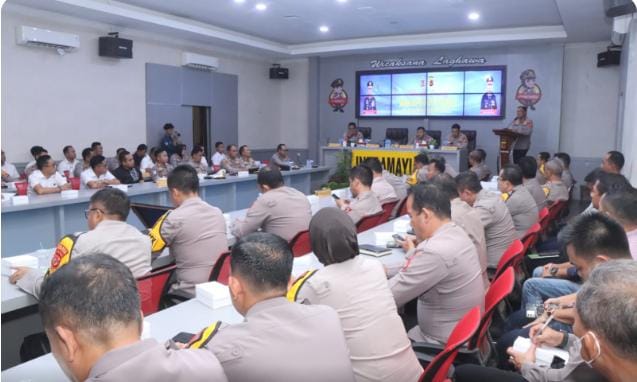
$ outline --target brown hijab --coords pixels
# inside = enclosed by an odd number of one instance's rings
[[[322,264],[326,266],[331,264],[344,262],[358,255],[359,251],[356,228],[350,217],[344,212],[336,208],[324,208],[315,214],[310,223],[309,227],[312,250]]]

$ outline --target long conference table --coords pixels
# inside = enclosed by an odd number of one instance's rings
[[[243,317],[231,306],[213,309],[194,298],[188,301],[153,314],[144,319],[146,325],[149,329],[149,336],[162,343],[173,337],[180,332],[196,333],[213,322],[219,320],[229,324],[235,324],[243,321]],[[1,375],[3,381],[41,381],[53,382],[69,381],[57,364],[51,353],[3,371]],[[393,233],[405,234],[410,228],[408,216],[403,216],[359,234],[358,238],[359,244],[366,244],[383,245],[390,240]],[[365,256],[381,262],[387,270],[388,278],[394,275],[404,266],[405,254],[402,249],[392,249],[392,253],[381,257]],[[295,258],[292,274],[294,278],[309,269],[318,269],[323,267],[314,254],[310,253],[303,256]],[[346,197],[347,190],[341,190],[334,192]],[[330,205],[326,203],[317,206],[316,210]],[[330,200],[333,198],[324,198]]]
[[[90,198],[97,191],[93,190],[80,190],[78,197],[67,199],[58,194],[42,195],[29,195],[29,203],[24,205],[13,205],[11,200],[2,202],[1,250],[2,258],[35,251],[39,249],[54,247],[59,239],[66,234],[87,230],[84,213]],[[224,179],[205,179],[200,182],[200,195],[202,199],[226,212],[235,211],[248,208],[258,195],[255,174],[243,177],[229,176]],[[329,169],[325,167],[316,167],[282,172],[285,184],[309,195],[322,184],[326,183]],[[166,187],[158,187],[153,181],[133,185],[128,188],[128,194],[132,202],[168,206],[172,205]],[[129,214],[128,222],[140,229],[145,227],[134,214]]]

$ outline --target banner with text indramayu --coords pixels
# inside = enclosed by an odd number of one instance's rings
[[[385,170],[398,176],[407,175],[411,175],[414,170],[414,159],[417,154],[418,156],[419,151],[402,151],[380,150],[358,149],[352,149],[352,167],[357,166],[366,159],[370,157],[377,157],[381,162]]]

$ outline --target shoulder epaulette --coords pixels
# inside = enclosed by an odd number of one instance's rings
[[[186,346],[187,348],[194,349],[200,349],[204,347],[214,336],[218,331],[222,323],[221,321],[217,321],[212,324],[204,329],[198,334],[194,337],[191,340]]]
[[[318,270],[311,270],[304,273],[296,279],[288,291],[286,297],[289,301],[294,302],[297,300],[298,294],[301,288],[309,278],[315,274]]]
[[[46,273],[45,277],[49,276],[66,264],[71,260],[73,248],[78,238],[81,234],[70,234],[65,236],[61,239],[57,245],[54,253],[51,259],[50,267]]]

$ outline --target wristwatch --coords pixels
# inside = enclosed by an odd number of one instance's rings
[[[560,330],[560,332],[563,336],[563,338],[561,342],[558,346],[559,348],[564,349],[565,349],[568,343],[568,337],[569,339],[568,333]]]
[[[555,277],[556,276],[558,272],[558,268],[554,266],[552,266],[549,271],[550,275],[553,277]]]

